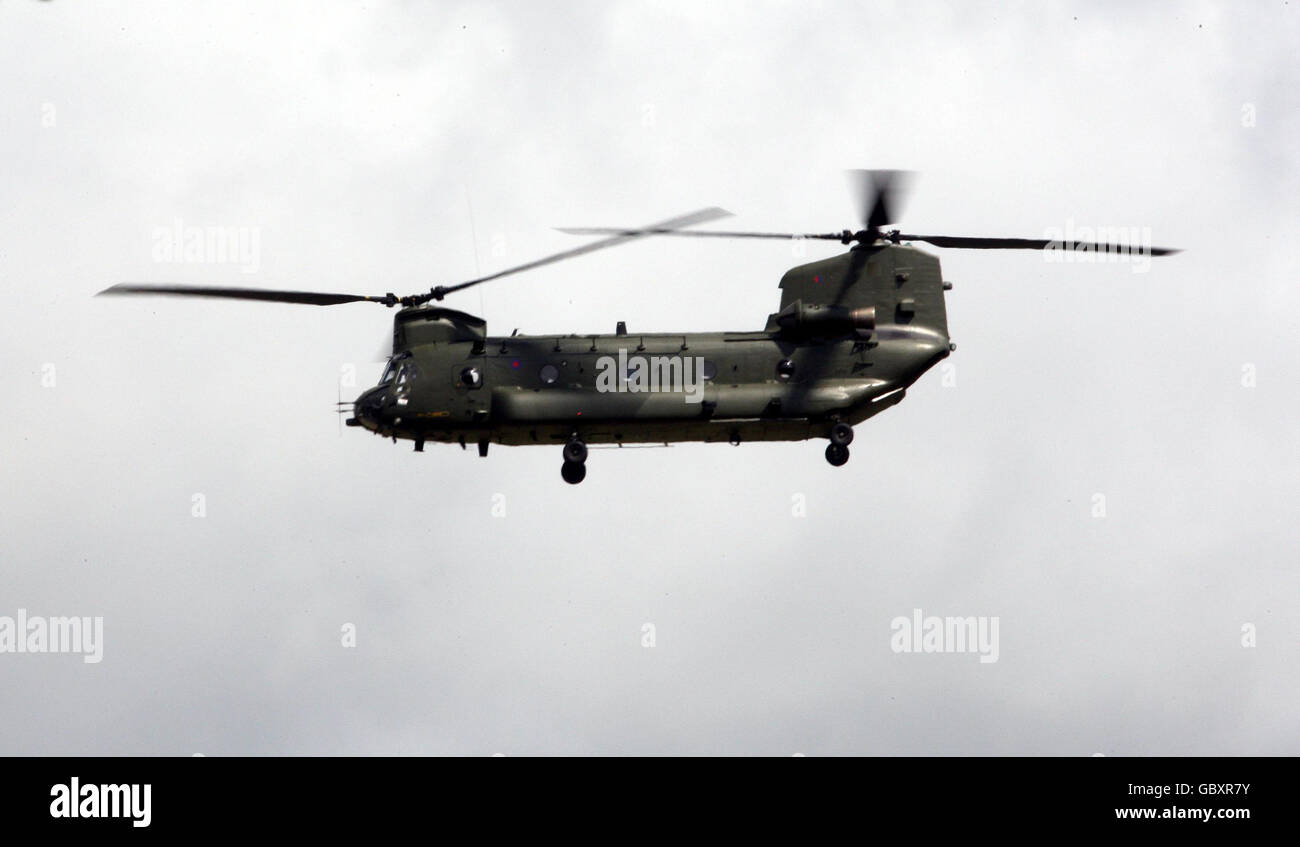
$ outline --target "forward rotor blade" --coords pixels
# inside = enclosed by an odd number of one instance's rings
[[[878,230],[896,221],[900,212],[913,177],[913,172],[898,170],[868,170],[858,169],[846,171],[859,215],[859,219],[867,230]]]
[[[1106,243],[1092,243],[1056,241],[1048,239],[997,238],[915,235],[899,233],[891,236],[891,240],[904,241],[922,241],[938,247],[977,249],[1048,249],[1085,250],[1099,253],[1134,254],[1148,254],[1154,256],[1172,255],[1182,251],[1178,248],[1146,247],[1138,245],[1122,245]]]
[[[392,299],[392,295],[377,297],[361,295],[316,292],[178,285],[163,285],[124,283],[112,286],[100,292],[95,296],[112,295],[159,295],[201,297],[262,301],[325,306],[364,301],[388,305]]]
[[[435,290],[444,295],[482,283],[617,245],[641,236],[651,234],[650,230],[661,230],[667,232],[676,232],[679,227],[689,226],[731,216],[731,212],[715,207],[711,207],[656,223],[639,230],[615,230],[615,236],[544,257],[536,260],[451,286],[440,286]]]

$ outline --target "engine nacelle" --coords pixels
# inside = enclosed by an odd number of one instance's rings
[[[870,306],[854,308],[830,305],[808,305],[796,300],[768,319],[768,331],[778,331],[785,335],[798,336],[837,336],[855,332],[868,333],[875,328],[875,307]]]

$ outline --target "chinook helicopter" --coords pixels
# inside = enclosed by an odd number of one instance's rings
[[[923,242],[942,248],[1071,250],[1164,256],[1177,249],[1031,239],[913,235],[891,229],[908,172],[850,170],[862,222],[857,230],[801,234],[687,229],[730,214],[714,207],[638,228],[568,228],[566,234],[606,236],[600,240],[479,278],[404,297],[255,289],[125,283],[106,288],[100,295],[166,295],[228,298],[324,306],[363,301],[395,308],[391,355],[379,383],[352,401],[348,423],[386,438],[411,440],[419,453],[428,441],[477,445],[480,456],[487,456],[490,445],[555,445],[563,451],[562,478],[573,485],[585,479],[589,445],[615,445],[827,439],[826,460],[836,467],[846,464],[856,425],[901,402],[912,383],[956,349],[949,337],[944,294],[952,285],[944,281],[938,259],[906,242]],[[849,248],[845,253],[789,269],[780,280],[781,304],[758,331],[700,333],[630,332],[621,321],[613,334],[488,335],[485,320],[464,312],[431,304],[472,286],[651,235],[693,237],[838,241]]]

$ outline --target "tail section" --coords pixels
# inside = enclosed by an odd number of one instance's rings
[[[874,307],[876,325],[892,324],[925,327],[947,337],[948,332],[942,275],[938,258],[908,246],[888,245],[884,246],[858,246],[844,254],[790,269],[780,281],[782,310],[799,300],[805,305],[843,306],[852,309]]]

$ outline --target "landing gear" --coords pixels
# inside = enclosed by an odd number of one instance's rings
[[[854,431],[850,425],[842,422],[837,422],[830,427],[829,438],[832,444],[838,445],[846,447],[853,441],[854,435]]]
[[[833,442],[827,446],[825,453],[827,461],[833,466],[838,467],[844,465],[849,459],[849,448],[843,444]]]
[[[565,461],[562,466],[562,476],[565,482],[575,485],[580,483],[585,479],[586,473],[586,468],[584,463],[573,462]]]
[[[576,432],[563,447],[564,462],[562,468],[562,477],[567,483],[576,485],[585,479],[586,473],[585,461],[588,455],[588,449],[585,443],[579,439]]]
[[[588,449],[585,443],[575,437],[569,440],[566,444],[563,450],[564,461],[573,463],[581,464],[586,461],[588,454]]]

